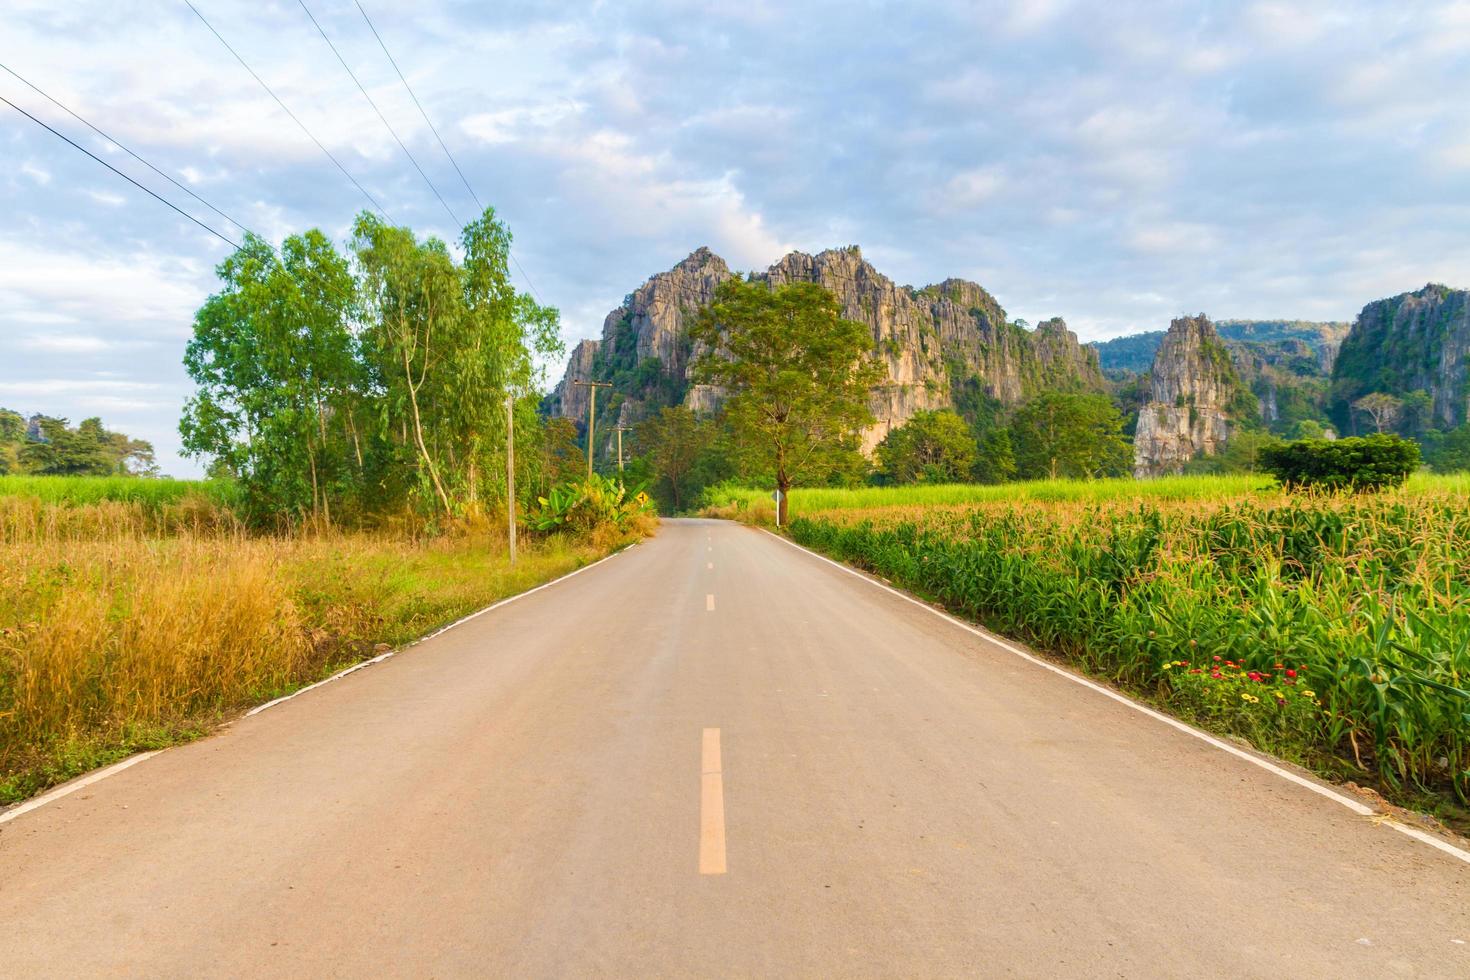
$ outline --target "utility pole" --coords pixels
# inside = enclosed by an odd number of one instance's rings
[[[595,451],[594,433],[595,425],[595,410],[596,392],[598,388],[610,388],[612,383],[578,380],[574,380],[573,385],[588,387],[590,391],[588,414],[587,443],[588,468],[587,477],[590,482],[593,472],[593,462]]]
[[[624,466],[622,444],[622,436],[624,432],[633,430],[631,428],[619,425],[615,430],[617,433],[617,448],[618,468],[620,473],[623,472]]]
[[[515,507],[516,503],[514,472],[514,395],[507,392],[506,401],[507,423],[507,497],[509,544],[509,564],[514,565],[516,559],[517,535]]]

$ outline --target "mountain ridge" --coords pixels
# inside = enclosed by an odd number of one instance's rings
[[[871,265],[854,245],[810,254],[795,250],[750,278],[778,285],[790,282],[818,282],[834,294],[845,317],[867,324],[873,336],[875,354],[885,366],[885,380],[870,393],[869,406],[877,420],[863,435],[863,447],[870,450],[884,434],[921,410],[955,407],[958,392],[970,385],[1003,407],[1013,407],[1038,392],[1062,386],[1101,393],[1107,389],[1096,355],[1083,346],[1060,318],[1051,318],[1031,331],[1009,320],[999,302],[980,284],[953,277],[921,287],[898,284]],[[605,318],[601,339],[581,341],[574,349],[563,378],[546,400],[547,412],[582,422],[586,415],[588,391],[573,380],[604,380],[613,386],[606,399],[599,397],[598,425],[630,425],[666,405],[685,404],[699,412],[717,408],[722,394],[692,383],[688,366],[703,353],[688,337],[688,328],[700,309],[709,304],[720,282],[737,274],[708,247],[699,248],[669,270],[650,277]]]

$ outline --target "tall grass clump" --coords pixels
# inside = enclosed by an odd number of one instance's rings
[[[829,511],[793,521],[794,539],[881,574],[1009,635],[1017,636],[1125,686],[1143,692],[1197,721],[1326,770],[1374,778],[1390,794],[1434,793],[1470,804],[1470,502],[1461,494],[1423,486],[1376,498],[1263,496],[1233,501],[1085,500]]]

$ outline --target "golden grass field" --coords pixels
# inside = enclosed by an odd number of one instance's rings
[[[400,645],[489,603],[564,574],[613,550],[621,541],[576,542],[555,538],[523,543],[517,564],[509,566],[503,530],[419,538],[385,532],[327,531],[286,536],[251,535],[215,502],[198,495],[163,503],[103,501],[80,505],[48,503],[31,496],[0,496],[0,805],[137,750],[164,745],[200,734],[242,709],[291,690],[371,654],[377,644]]]

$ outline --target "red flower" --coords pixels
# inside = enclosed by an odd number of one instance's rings
[[[1294,678],[1297,676],[1297,672],[1293,669],[1286,669],[1285,673],[1288,678]]]
[[[1214,662],[1218,662],[1217,663],[1221,661],[1221,657],[1217,655],[1213,657]]]
[[[1218,671],[1213,671],[1210,676],[1217,679],[1221,678],[1222,674]]]

